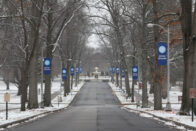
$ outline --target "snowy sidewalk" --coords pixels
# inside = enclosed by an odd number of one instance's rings
[[[0,112],[0,128],[6,128],[10,126],[16,125],[22,122],[31,121],[35,119],[37,119],[46,115],[50,113],[56,112],[67,108],[74,99],[76,95],[80,90],[83,87],[84,83],[85,82],[81,82],[77,87],[73,87],[73,88],[70,94],[65,97],[62,97],[62,102],[59,102],[59,106],[58,104],[53,104],[53,107],[41,108],[31,110],[27,110],[23,112],[22,113],[19,109],[17,110],[13,110],[9,111],[8,116],[8,120],[6,120],[5,116],[6,118],[5,112]],[[52,101],[52,103],[57,103],[58,101],[58,94]],[[63,95],[63,91],[62,94],[60,95]]]
[[[131,100],[126,100],[124,95],[122,91],[119,91],[119,90],[115,85],[110,82],[108,83],[112,89],[114,93],[117,97],[123,106],[122,107],[122,108],[127,110],[127,111],[136,113],[140,115],[142,117],[146,117],[157,120],[165,124],[165,125],[174,127],[178,129],[183,130],[195,131],[196,129],[196,119],[194,120],[195,122],[192,122],[191,120],[191,116],[184,116],[178,115],[179,109],[179,105],[175,106],[174,104],[173,106],[173,110],[169,112],[167,111],[162,110],[156,111],[152,108],[154,107],[148,108],[142,108],[137,106],[136,103],[131,103]]]

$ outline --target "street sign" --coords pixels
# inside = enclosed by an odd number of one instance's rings
[[[10,102],[10,94],[9,93],[5,93],[4,96],[4,101],[6,102]]]
[[[44,67],[43,66],[44,70],[44,74],[46,75],[50,75],[51,73],[51,59],[49,58],[44,58],[44,65],[43,63]]]
[[[79,74],[80,72],[79,67],[76,67],[76,74]]]
[[[196,98],[196,88],[190,88],[189,94],[190,92],[190,98]]]
[[[121,72],[123,73],[121,75],[123,79],[125,76],[125,72],[123,68]]]
[[[116,70],[116,74],[119,75],[120,71],[120,70],[117,66]]]
[[[67,78],[67,70],[68,69],[64,68],[62,70],[62,80],[66,80]]]
[[[132,69],[132,78],[133,80],[137,80],[138,78],[138,66],[133,66]]]
[[[71,76],[74,76],[74,69],[73,65],[70,69],[71,73]]]
[[[168,65],[167,64],[167,43],[161,42],[159,42],[157,48],[158,46],[158,55],[157,60],[158,58],[157,62],[158,66]]]

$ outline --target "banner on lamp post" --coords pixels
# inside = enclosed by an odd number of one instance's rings
[[[115,72],[115,68],[113,66],[112,71],[113,75]]]
[[[68,69],[64,68],[62,70],[62,80],[66,80],[67,78],[67,70]]]
[[[121,72],[121,77],[124,78],[125,76],[125,72],[123,68]]]
[[[161,42],[159,42],[157,46],[158,47],[158,51],[157,62],[158,66],[162,66],[167,65],[167,43]]]
[[[70,69],[70,73],[71,71],[70,75],[73,76],[74,76],[74,69],[73,65]]]
[[[80,72],[80,68],[78,67],[76,67],[76,74],[79,74]]]
[[[49,58],[44,58],[44,62],[43,67],[44,65],[43,70],[44,74],[46,75],[50,75],[51,73],[51,59]]]
[[[82,73],[82,68],[80,68],[80,73]]]
[[[133,66],[132,69],[132,78],[133,80],[137,80],[138,78],[138,66]]]
[[[116,70],[116,74],[119,75],[120,71],[120,70],[117,66]]]

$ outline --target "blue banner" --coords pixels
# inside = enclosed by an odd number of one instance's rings
[[[120,71],[120,70],[117,66],[116,70],[116,74],[119,75]]]
[[[80,73],[82,73],[82,68],[80,68]]]
[[[74,76],[74,69],[73,65],[70,69],[70,75],[73,76]]]
[[[133,66],[132,69],[132,78],[133,80],[137,80],[138,78],[138,66]]]
[[[122,72],[121,75],[123,79],[125,76],[125,72],[123,68],[121,72]]]
[[[64,68],[62,70],[62,80],[66,80],[67,78],[67,70],[68,69]]]
[[[113,66],[112,73],[115,73],[115,68]]]
[[[80,71],[79,67],[76,67],[76,74],[79,74],[80,72]]]
[[[161,42],[159,43],[158,44],[158,55],[157,60],[158,58],[157,62],[158,66],[168,65],[167,64],[167,43]]]
[[[44,65],[43,69],[44,67],[43,71],[45,75],[50,75],[51,73],[51,59],[49,58],[44,58],[44,62],[43,67]]]

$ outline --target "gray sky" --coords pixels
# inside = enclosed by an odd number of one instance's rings
[[[89,37],[87,45],[90,47],[95,48],[99,48],[100,46],[99,40],[100,41],[98,36],[94,34],[93,34]],[[89,13],[89,15],[96,15],[100,14],[100,11],[99,11],[95,8],[91,6],[90,5],[93,5],[98,1],[100,0],[87,0],[88,3],[90,8],[91,9],[87,9],[87,13]],[[96,21],[97,21],[97,18],[91,18]]]
[[[95,48],[99,48],[100,44],[99,46],[99,40],[98,36],[97,36],[93,34],[89,37],[87,45],[90,47]]]

